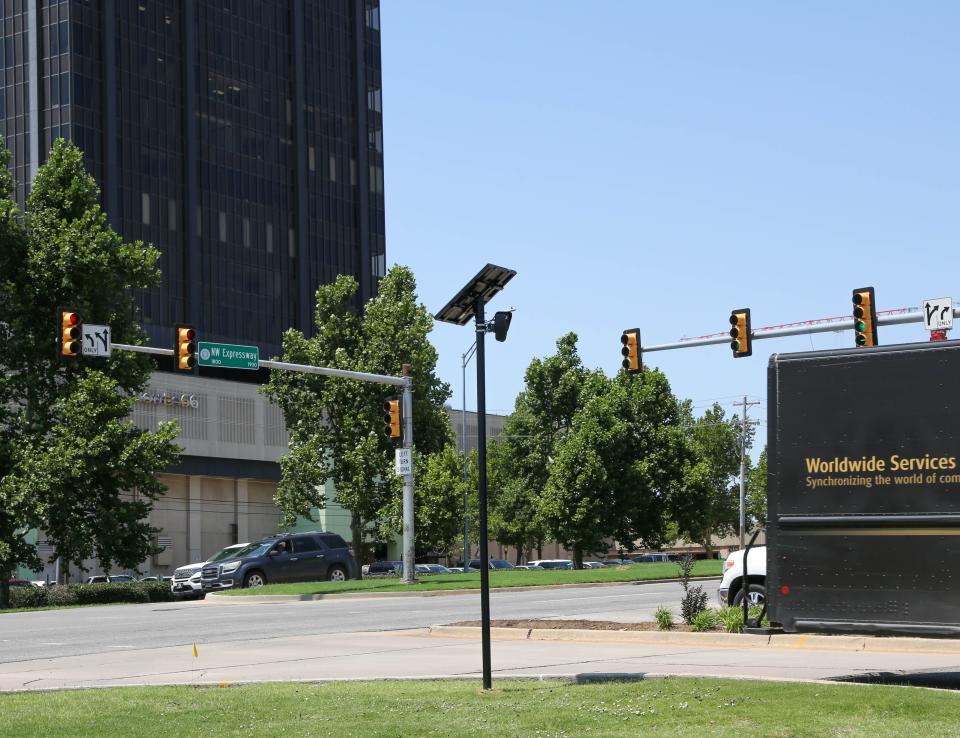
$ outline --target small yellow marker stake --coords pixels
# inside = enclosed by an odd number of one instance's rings
[[[195,642],[193,645],[193,655],[195,658],[198,657],[198,652]]]

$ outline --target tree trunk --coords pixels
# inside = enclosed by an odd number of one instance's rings
[[[516,549],[516,560],[515,565],[521,565],[523,558],[524,549],[523,545],[518,545]]]
[[[583,569],[583,552],[581,547],[576,543],[573,548],[574,568],[577,569]]]
[[[713,547],[712,546],[712,536],[711,531],[707,530],[704,534],[704,546],[706,554],[706,559],[711,559]]]
[[[5,609],[10,607],[9,596],[10,591],[9,582],[10,574],[13,572],[0,572],[0,609]]]
[[[363,549],[363,525],[360,517],[356,512],[351,512],[351,524],[352,544],[355,557],[360,565],[364,562],[365,557]]]

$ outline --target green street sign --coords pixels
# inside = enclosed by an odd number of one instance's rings
[[[259,370],[259,350],[257,346],[240,345],[206,342],[200,341],[198,345],[198,366],[255,370]]]

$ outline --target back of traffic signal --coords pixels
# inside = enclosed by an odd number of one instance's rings
[[[390,396],[384,404],[384,430],[385,434],[389,439],[394,440],[402,439],[402,405],[400,396]]]

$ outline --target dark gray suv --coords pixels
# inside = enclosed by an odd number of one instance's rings
[[[272,536],[246,546],[229,558],[203,566],[201,579],[204,592],[243,587],[253,587],[276,583],[325,580],[340,581],[359,578],[359,570],[350,548],[338,534],[315,531]]]

